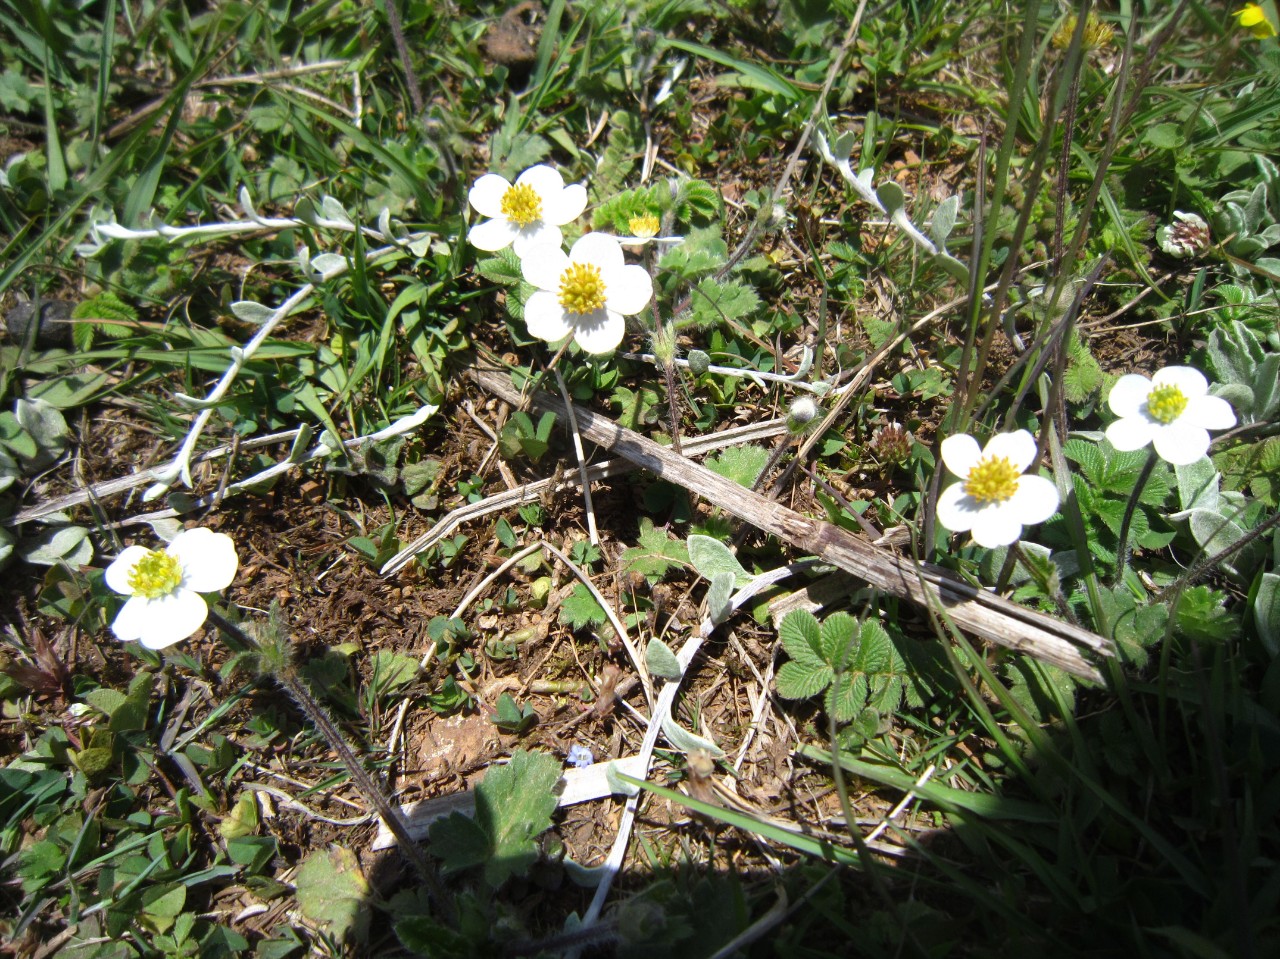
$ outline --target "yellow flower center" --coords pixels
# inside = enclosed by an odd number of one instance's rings
[[[638,238],[649,238],[656,235],[660,227],[660,222],[654,214],[644,214],[630,218],[628,225],[631,234]]]
[[[501,212],[510,220],[522,228],[542,218],[542,201],[540,196],[529,184],[518,184],[512,186],[505,192],[501,201]]]
[[[605,286],[600,269],[592,264],[572,263],[564,272],[560,278],[559,301],[561,305],[567,312],[577,314],[589,314],[603,307],[605,302]]]
[[[1187,398],[1177,386],[1170,384],[1154,387],[1147,397],[1146,406],[1150,416],[1161,423],[1168,424],[1176,420],[1185,410],[1188,402]]]
[[[1018,481],[1021,474],[1008,458],[990,456],[982,459],[971,469],[964,484],[964,492],[983,505],[1005,501],[1013,497],[1018,488]]]
[[[128,577],[128,584],[132,588],[134,596],[155,599],[172,593],[182,581],[182,570],[180,562],[163,550],[151,552],[139,560]]]

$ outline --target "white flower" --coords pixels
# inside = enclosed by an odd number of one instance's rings
[[[1153,443],[1157,455],[1172,465],[1189,465],[1206,455],[1210,440],[1208,430],[1228,429],[1237,423],[1235,415],[1227,400],[1208,395],[1208,381],[1197,369],[1175,366],[1157,371],[1151,379],[1139,374],[1125,374],[1114,384],[1108,398],[1109,407],[1121,418],[1106,428],[1106,437],[1117,450],[1133,451]]]
[[[587,193],[582,184],[565,185],[561,173],[547,165],[536,165],[522,172],[513,184],[498,174],[484,174],[469,190],[469,202],[481,215],[492,218],[471,227],[467,241],[481,250],[494,252],[513,244],[515,253],[523,259],[533,246],[544,243],[558,247],[563,239],[560,227],[576,219],[586,207]]]
[[[1176,258],[1185,258],[1202,253],[1209,247],[1211,240],[1211,233],[1205,220],[1197,214],[1178,211],[1174,211],[1173,215],[1177,221],[1160,227],[1156,233],[1157,243],[1165,253]]]
[[[626,264],[618,240],[603,233],[588,233],[578,240],[567,255],[557,246],[542,244],[531,250],[522,260],[522,271],[525,279],[539,289],[529,297],[525,307],[525,319],[529,333],[552,344],[571,334],[582,349],[591,354],[609,353],[619,345],[625,331],[624,315],[640,313],[653,295],[652,279],[643,267]]]
[[[209,611],[201,593],[216,592],[230,585],[238,569],[238,559],[231,536],[202,528],[181,531],[164,550],[154,551],[136,545],[125,548],[105,571],[106,583],[114,592],[130,596],[112,624],[113,633],[121,640],[138,640],[149,649],[162,649],[192,635],[204,622]]]
[[[1020,538],[1023,526],[1043,522],[1055,513],[1059,504],[1058,491],[1051,481],[1036,475],[1022,475],[1035,459],[1036,442],[1027,430],[994,435],[982,450],[970,435],[959,434],[948,437],[941,444],[942,459],[949,470],[963,480],[945,489],[940,495],[937,506],[937,519],[948,529],[958,532],[971,531],[975,543],[988,548],[1008,545]]]

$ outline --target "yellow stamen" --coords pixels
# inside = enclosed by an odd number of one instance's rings
[[[567,312],[581,315],[591,313],[603,307],[605,302],[605,287],[600,269],[590,264],[573,263],[565,270],[560,279],[559,302]]]
[[[964,485],[964,492],[983,505],[1005,501],[1013,497],[1018,488],[1018,481],[1021,474],[1006,457],[989,456],[980,460],[970,471]]]
[[[501,201],[501,212],[511,221],[522,228],[541,219],[542,215],[542,203],[540,195],[528,184],[518,184],[512,186],[505,192]]]
[[[660,223],[657,217],[652,214],[645,214],[630,218],[628,224],[629,230],[634,237],[647,239],[656,235],[660,227]]]
[[[1188,402],[1187,398],[1176,385],[1166,384],[1153,388],[1147,398],[1146,405],[1148,414],[1154,419],[1165,424],[1173,423],[1185,410]]]
[[[182,581],[182,567],[178,560],[163,550],[150,553],[138,561],[129,575],[128,582],[133,591],[133,596],[155,599],[172,593]]]

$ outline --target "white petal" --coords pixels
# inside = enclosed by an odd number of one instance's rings
[[[1229,402],[1220,397],[1206,395],[1191,399],[1179,421],[1211,430],[1227,429],[1236,425],[1237,418]]]
[[[226,588],[234,579],[238,566],[238,560],[233,539],[229,535],[202,528],[195,528],[178,534],[167,550],[180,561],[183,571],[182,587],[200,592],[215,592]]]
[[[944,464],[956,476],[966,478],[971,470],[981,458],[982,453],[975,439],[967,434],[955,434],[942,440],[940,451]]]
[[[1175,466],[1192,464],[1206,455],[1210,440],[1208,432],[1201,427],[1179,421],[1157,428],[1154,437],[1154,447],[1157,454],[1167,462]]]
[[[996,457],[1008,459],[1013,466],[1021,473],[1034,461],[1036,450],[1036,441],[1028,430],[1018,430],[1008,433],[995,434],[988,442],[983,452],[983,457]]]
[[[471,227],[467,235],[468,241],[478,249],[488,252],[495,252],[509,246],[515,239],[519,231],[513,223],[505,218],[498,218],[485,221]]]
[[[538,245],[521,256],[521,268],[524,279],[541,290],[558,293],[562,275],[570,265],[570,260],[558,244],[552,245]]]
[[[551,343],[558,342],[575,331],[566,318],[565,312],[554,294],[544,291],[538,291],[531,295],[525,305],[525,320],[528,331],[531,335]]]
[[[543,218],[546,222],[558,225],[566,224],[578,218],[584,211],[588,200],[586,188],[581,184],[571,184],[563,189],[558,195],[544,197]]]
[[[1060,502],[1058,491],[1054,483],[1043,477],[1035,475],[1026,475],[1019,478],[1017,491],[1006,505],[1012,509],[1014,516],[1024,525],[1034,525],[1049,519],[1057,510]]]
[[[622,266],[625,261],[618,239],[603,233],[591,232],[584,235],[574,243],[570,251],[570,259],[577,263],[589,263],[601,269],[602,273],[608,274]]]
[[[174,644],[192,635],[203,625],[208,614],[207,604],[199,594],[190,590],[181,590],[151,601],[141,618],[140,640],[146,648],[161,649]]]
[[[1128,417],[1137,414],[1145,402],[1152,387],[1152,382],[1140,374],[1126,374],[1115,382],[1108,397],[1108,403],[1111,409],[1117,416]]]
[[[133,590],[128,581],[137,563],[153,551],[138,545],[133,545],[125,548],[108,567],[105,573],[105,580],[109,588],[116,592],[127,596],[132,594]]]
[[[131,597],[120,610],[112,624],[112,630],[118,639],[125,641],[131,641],[139,639],[142,634],[145,624],[150,621],[148,607],[153,601],[143,597]]]
[[[936,511],[937,520],[946,528],[955,532],[964,532],[969,530],[978,514],[975,500],[964,492],[964,483],[955,483],[943,490],[939,495]]]
[[[558,170],[545,164],[539,164],[527,169],[518,176],[515,182],[519,185],[527,185],[533,188],[545,205],[548,199],[556,197],[564,188],[564,180]]]
[[[618,313],[604,308],[589,314],[575,316],[572,323],[574,331],[575,340],[582,349],[591,354],[602,354],[610,352],[618,346],[625,332],[625,319]]]
[[[540,220],[518,230],[515,236],[513,248],[515,253],[522,259],[541,246],[548,246],[559,249],[562,242],[562,233],[559,227]]]
[[[1208,388],[1208,382],[1201,372],[1191,367],[1174,366],[1165,368],[1155,373],[1152,379],[1153,385],[1175,385],[1189,399],[1206,395]]]
[[[1012,501],[985,508],[974,522],[971,532],[974,541],[980,546],[991,548],[1012,544],[1021,536],[1023,525],[1010,507]]]
[[[653,295],[653,283],[650,274],[643,267],[636,265],[625,265],[620,268],[603,273],[602,278],[605,284],[607,308],[624,315],[633,315],[639,313],[649,302]]]
[[[512,186],[507,179],[499,175],[491,173],[483,176],[471,187],[468,197],[472,207],[485,217],[497,218],[502,217],[501,203],[506,191]]]
[[[1114,422],[1106,428],[1105,436],[1117,451],[1131,451],[1143,448],[1151,442],[1156,433],[1158,425],[1139,415],[1131,415]]]

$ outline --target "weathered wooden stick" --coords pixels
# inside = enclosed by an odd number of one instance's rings
[[[990,642],[1034,656],[1082,678],[1102,682],[1100,672],[1081,654],[1080,645],[1104,656],[1113,654],[1109,642],[1096,634],[1010,602],[997,595],[964,582],[938,566],[918,563],[870,544],[827,522],[807,518],[588,409],[573,407],[580,432],[588,440],[680,486],[742,520],[856,576],[887,593],[922,605],[937,604],[962,628]],[[467,374],[483,389],[516,406],[524,400],[505,374],[474,369]],[[559,398],[540,390],[526,399],[536,407],[564,416],[566,408]]]

